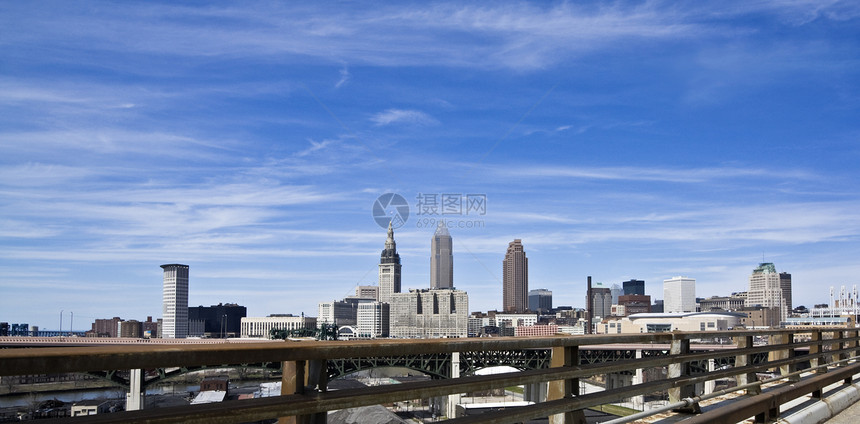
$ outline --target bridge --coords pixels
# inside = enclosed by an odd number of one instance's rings
[[[736,391],[743,397],[726,407],[714,407],[690,419],[696,422],[737,422],[753,416],[763,421],[779,416],[781,404],[806,396],[821,398],[823,388],[836,383],[849,384],[860,369],[856,356],[860,348],[856,329],[825,329],[655,333],[651,334],[419,340],[325,341],[199,344],[141,344],[0,350],[0,375],[11,375],[128,370],[132,380],[142,378],[142,370],[278,362],[283,370],[281,397],[229,401],[213,404],[129,411],[78,419],[74,422],[246,422],[281,417],[283,422],[325,422],[326,411],[423,398],[448,397],[450,406],[457,402],[458,394],[517,385],[545,385],[546,401],[519,408],[459,418],[450,407],[447,416],[452,423],[479,422],[519,422],[549,416],[553,423],[584,422],[583,409],[661,391],[668,391],[670,408],[692,414],[701,412],[700,404]],[[419,358],[438,354],[436,362],[450,362],[448,366],[435,368],[436,379],[388,386],[330,391],[326,388],[335,364],[359,363],[368,357],[400,366],[390,358]],[[493,357],[495,352],[536,352],[545,365],[519,366],[520,371],[484,376],[467,372],[478,357]],[[578,379],[599,376],[622,375],[633,374],[618,387],[608,383],[605,392],[580,394]],[[694,341],[715,336],[734,340],[734,345],[700,346]],[[657,367],[667,367],[667,377],[644,382],[641,372]],[[764,387],[755,374],[766,372],[780,373],[781,384],[775,381]],[[715,380],[733,378],[737,387],[714,392]],[[588,351],[614,352],[604,360],[587,363]],[[753,343],[761,338],[766,344]],[[342,364],[340,373],[349,368]],[[129,404],[136,402],[132,393]]]
[[[460,352],[459,357],[459,375],[452,374],[453,353],[431,353],[425,354],[331,359],[326,361],[327,379],[332,380],[365,370],[387,367],[404,368],[420,372],[435,379],[443,379],[473,375],[477,375],[479,370],[502,366],[525,370],[550,368],[551,349],[521,349],[515,350],[480,351]],[[32,337],[0,337],[0,348],[19,347],[44,347],[143,344],[198,344],[253,343],[261,341],[252,339],[171,339]],[[129,370],[112,370],[90,371],[86,373],[105,380],[131,391],[140,390],[177,376],[212,368],[256,368],[281,372],[281,362],[264,362],[260,363],[226,363],[215,366],[188,366],[152,369],[147,372],[139,383],[141,387],[133,389]],[[669,355],[670,344],[647,344],[612,344],[583,346],[579,351],[579,363],[584,364],[595,364],[646,357]],[[693,344],[690,351],[708,351],[734,349],[734,345]],[[708,372],[708,361],[694,361],[689,364],[695,372]],[[734,365],[734,357],[729,356],[715,360],[717,367]],[[753,363],[761,363],[767,360],[767,353],[763,352],[753,356]],[[797,355],[806,354],[808,349],[801,347],[795,349]],[[633,375],[635,370],[627,370],[617,374]]]

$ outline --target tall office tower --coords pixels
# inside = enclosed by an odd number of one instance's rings
[[[528,291],[528,309],[535,312],[542,313],[548,313],[552,308],[552,291],[545,289],[537,289]]]
[[[162,338],[185,338],[188,334],[188,303],[189,281],[189,266],[180,264],[166,264],[160,266],[163,270],[163,321]]]
[[[754,269],[749,279],[749,288],[745,306],[759,306],[767,308],[776,308],[779,312],[779,320],[784,321],[788,315],[788,303],[785,298],[782,288],[781,276],[777,273],[773,263],[760,263],[758,267]]]
[[[591,313],[592,313],[591,319],[598,318],[604,318],[611,315],[612,297],[612,293],[611,289],[604,286],[603,283],[598,282],[593,285],[590,292],[590,304],[592,309]]]
[[[779,274],[780,278],[780,285],[785,303],[786,307],[789,312],[793,310],[792,296],[792,292],[791,273],[782,272]]]
[[[611,304],[616,305],[618,304],[619,300],[618,301],[619,297],[620,296],[624,294],[622,287],[617,284],[612,284],[611,289]]]
[[[503,263],[503,311],[506,313],[522,313],[526,312],[528,305],[528,260],[524,251],[521,239],[516,239],[510,242]]]
[[[585,334],[592,334],[593,330],[594,306],[592,300],[593,293],[592,278],[593,277],[589,276],[587,278],[586,303],[586,320],[587,324],[585,330]]]
[[[632,279],[622,283],[624,295],[645,295],[645,280],[640,280]]]
[[[664,312],[668,313],[687,312],[696,312],[695,279],[681,276],[677,276],[670,279],[664,280]]]
[[[400,293],[401,287],[401,268],[400,257],[396,250],[395,238],[391,221],[388,228],[387,237],[385,244],[385,249],[382,251],[379,266],[379,278],[378,283],[379,289],[378,300],[381,302],[389,302],[393,293]]]
[[[433,289],[449,289],[453,288],[453,267],[452,244],[452,239],[444,222],[440,222],[431,241],[431,255],[430,259],[431,263],[431,283],[430,287]]]

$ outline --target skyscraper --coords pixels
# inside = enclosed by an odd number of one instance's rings
[[[189,281],[189,266],[180,264],[166,264],[160,266],[163,270],[163,317],[162,338],[185,338],[188,334],[188,303]]]
[[[449,289],[453,288],[453,267],[452,244],[452,239],[445,224],[441,221],[431,240],[431,255],[430,259],[431,263],[431,283],[430,287],[433,289]]]
[[[782,288],[782,280],[781,275],[777,273],[773,263],[760,263],[758,267],[754,269],[749,278],[749,288],[746,302],[746,306],[759,306],[767,308],[776,308],[779,312],[779,320],[784,321],[788,315],[788,303]],[[790,276],[786,280],[790,288]]]
[[[612,297],[611,289],[606,287],[601,283],[597,282],[592,288],[591,293],[592,298],[591,303],[593,310],[593,318],[604,318],[611,315]]]
[[[792,295],[792,285],[791,274],[786,272],[782,272],[779,274],[780,278],[780,285],[787,310],[791,311],[793,310]]]
[[[548,313],[552,308],[552,291],[545,289],[537,289],[528,291],[528,300],[529,310],[541,313]]]
[[[668,313],[679,312],[696,312],[695,279],[681,276],[677,276],[670,279],[664,280],[664,312]]]
[[[645,295],[645,281],[641,280],[631,279],[622,283],[624,295]]]
[[[394,293],[400,293],[401,287],[401,268],[400,257],[396,250],[396,246],[392,224],[390,221],[385,244],[385,249],[382,251],[379,266],[379,302],[390,302],[391,295]]]
[[[503,310],[507,313],[525,313],[528,307],[528,260],[525,253],[520,239],[516,239],[510,242],[503,263]]]

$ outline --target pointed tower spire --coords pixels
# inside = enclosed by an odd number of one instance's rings
[[[392,223],[390,220],[387,232],[387,238],[385,244],[385,248],[388,249],[395,249],[396,245],[394,239],[394,233]]]
[[[401,283],[401,270],[400,257],[396,250],[396,244],[394,239],[394,235],[392,222],[389,222],[387,237],[385,244],[385,249],[382,251],[379,266],[379,302],[389,302],[392,294],[396,293],[400,293]]]

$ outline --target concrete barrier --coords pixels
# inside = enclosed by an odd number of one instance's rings
[[[789,424],[820,424],[830,419],[859,401],[860,401],[860,383],[856,383],[842,389],[836,393],[829,396],[805,408],[790,416],[782,418],[779,422]]]

